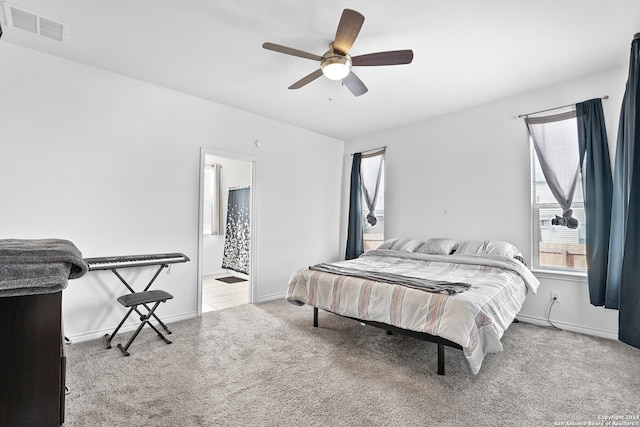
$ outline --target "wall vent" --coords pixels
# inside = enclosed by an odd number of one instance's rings
[[[37,14],[17,7],[4,1],[4,8],[8,26],[12,28],[16,28],[52,40],[60,42],[64,41],[67,36],[67,28],[64,24]]]

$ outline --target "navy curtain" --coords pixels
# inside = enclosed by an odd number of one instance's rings
[[[354,153],[353,158],[351,174],[349,211],[348,222],[348,229],[346,250],[345,259],[348,260],[358,258],[364,251],[363,230],[361,180],[360,170],[362,155],[361,153]]]
[[[625,91],[619,123],[614,172],[610,237],[609,258],[604,307],[618,310],[619,304],[620,284],[622,269],[626,223],[628,212],[628,198],[630,181],[628,160],[633,153],[633,145],[626,145],[624,135],[624,129],[625,124],[624,113],[627,103],[627,93]]]
[[[605,304],[605,297],[611,221],[612,187],[612,178],[609,151],[602,101],[598,98],[576,104],[576,114],[580,159],[580,165],[582,174],[586,223],[586,251],[588,271],[588,284],[591,304],[601,306]]]
[[[615,238],[618,245],[622,245],[621,268],[619,279],[619,339],[640,349],[640,145],[640,132],[637,125],[640,114],[638,106],[640,102],[639,90],[640,82],[640,33],[637,33],[632,43],[629,70],[629,74],[622,106],[617,149],[621,154],[616,156],[615,177],[621,182],[613,181],[620,186],[615,190],[623,193],[616,198],[614,192],[614,212],[619,209],[624,211],[620,218],[626,221],[622,225],[619,235],[613,235],[613,228],[611,239],[612,245]]]
[[[229,191],[226,228],[223,260],[222,264],[222,268],[234,270],[245,274],[249,274],[250,255],[250,187],[231,189]]]

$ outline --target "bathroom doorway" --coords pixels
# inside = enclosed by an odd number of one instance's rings
[[[252,261],[252,237],[255,233],[253,216],[255,195],[254,180],[254,170],[255,160],[202,150],[201,157],[200,243],[199,290],[198,294],[199,314],[228,308],[252,302],[253,285],[251,270]]]

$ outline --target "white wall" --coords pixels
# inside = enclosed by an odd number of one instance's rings
[[[258,189],[255,224],[257,301],[284,296],[290,273],[304,265],[335,257],[338,250],[341,165],[344,142],[187,95],[3,42],[0,46],[0,214],[0,238],[62,238],[72,240],[86,257],[145,253],[184,252],[193,261],[172,266],[170,275],[161,274],[156,284],[176,297],[159,308],[161,316],[172,321],[197,314],[197,283],[199,172],[201,147],[256,158]],[[114,299],[127,292],[111,272],[93,272],[70,282],[63,294],[63,314],[67,336],[77,339],[95,337],[111,331],[125,312]],[[137,286],[144,285],[154,270],[150,268],[121,270]],[[255,139],[262,140],[262,149],[254,145]]]
[[[446,235],[457,239],[487,238],[511,241],[530,256],[529,149],[526,127],[516,115],[609,94],[604,104],[610,141],[614,145],[620,106],[626,78],[626,67],[358,139],[344,143],[337,140],[163,88],[43,54],[5,42],[0,47],[0,238],[64,238],[73,241],[86,256],[184,251],[193,261],[173,266],[170,276],[162,274],[156,283],[177,297],[159,310],[164,319],[176,320],[197,314],[197,255],[199,162],[200,148],[257,158],[257,184],[255,229],[257,301],[283,297],[290,273],[302,266],[343,256],[350,164],[352,152],[387,145],[385,235],[424,238]],[[110,332],[124,312],[114,299],[126,291],[110,272],[94,272],[71,282],[62,295],[66,334],[72,338],[89,338]],[[550,288],[560,290],[563,301],[554,308],[553,317],[561,326],[605,336],[617,335],[617,312],[589,306],[585,280],[542,276],[539,295],[529,295],[520,316],[531,321],[545,322]],[[145,284],[153,269],[122,270],[136,284]],[[255,147],[254,140],[262,140],[262,148]]]
[[[518,115],[607,95],[611,96],[604,103],[610,145],[614,144],[627,71],[624,67],[425,121],[412,125],[348,141],[343,158],[343,199],[342,218],[346,218],[351,153],[386,145],[385,237],[409,237],[425,239],[431,237],[451,237],[459,240],[474,239],[493,239],[511,241],[530,259],[531,248],[530,201],[530,151],[527,128]],[[589,306],[586,278],[562,278],[539,275],[542,284],[537,295],[529,295],[521,313],[521,318],[538,323],[546,323],[550,289],[558,289],[563,300],[553,308],[552,319],[566,328],[608,337],[617,337],[617,312]],[[343,221],[341,242],[344,246],[347,224]]]
[[[248,161],[216,156],[206,155],[205,164],[217,164],[221,165],[220,181],[221,201],[221,230],[222,234],[218,235],[205,234],[203,238],[202,275],[222,273],[227,270],[222,268],[222,263],[224,255],[224,248],[228,198],[228,189],[232,187],[239,187],[250,186],[252,177],[251,170],[252,163]]]

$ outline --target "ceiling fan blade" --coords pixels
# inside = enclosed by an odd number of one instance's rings
[[[290,89],[296,89],[300,88],[322,76],[323,74],[321,69],[319,69],[315,71],[304,77],[287,88]]]
[[[396,51],[390,51],[374,53],[356,56],[351,58],[353,66],[372,66],[393,65],[408,64],[412,62],[413,58],[413,50],[398,50]]]
[[[343,81],[345,85],[354,96],[360,96],[366,93],[368,89],[360,79],[351,71]]]
[[[268,42],[266,42],[261,46],[265,49],[303,58],[320,61],[322,58],[321,56],[299,50],[280,45]]]
[[[350,9],[345,9],[340,19],[336,34],[335,40],[333,44],[333,50],[343,54],[347,54],[359,33],[364,21],[364,16],[358,12]]]

